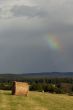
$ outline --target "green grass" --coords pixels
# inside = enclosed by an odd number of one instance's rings
[[[0,91],[0,110],[73,110],[73,96],[62,95],[54,94],[45,93],[35,92],[30,92],[28,96],[29,97],[21,96],[12,96],[10,91]]]

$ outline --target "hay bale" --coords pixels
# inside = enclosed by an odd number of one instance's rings
[[[26,95],[27,96],[29,91],[29,87],[28,83],[18,82],[14,81],[13,83],[12,90],[12,95]]]

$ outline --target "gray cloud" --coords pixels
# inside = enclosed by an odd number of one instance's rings
[[[14,73],[33,72],[37,72],[60,71],[73,71],[73,57],[72,59],[73,53],[73,17],[72,13],[73,7],[72,8],[73,1],[71,0],[60,0],[62,1],[56,0],[23,0],[19,0],[19,2],[15,0],[13,1],[7,0],[7,2],[1,2],[0,7],[1,11],[0,12],[0,73],[5,73],[9,72]],[[59,39],[59,45],[63,47],[62,51],[60,48],[57,50],[50,48],[48,40],[49,33],[51,33]],[[10,19],[9,17],[10,15]]]
[[[12,12],[14,16],[18,17],[22,16],[33,17],[38,16],[43,17],[48,16],[48,12],[38,7],[34,7],[26,6],[22,5],[24,6],[15,6],[11,9],[11,13]]]

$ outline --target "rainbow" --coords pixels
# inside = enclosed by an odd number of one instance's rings
[[[62,49],[62,46],[59,38],[55,36],[51,35],[49,35],[47,40],[48,42],[49,48],[51,48],[53,50],[58,50]]]

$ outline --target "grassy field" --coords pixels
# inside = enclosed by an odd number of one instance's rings
[[[12,96],[10,91],[0,91],[0,110],[73,110],[73,97],[71,96],[64,95],[52,94],[45,93],[35,92],[30,92],[28,96],[29,97],[21,96]]]

